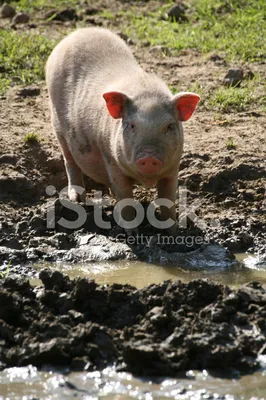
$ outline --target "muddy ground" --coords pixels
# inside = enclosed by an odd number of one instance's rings
[[[58,223],[61,216],[74,221],[77,215],[59,200],[59,193],[67,184],[62,157],[50,126],[46,86],[42,81],[22,93],[20,87],[13,87],[1,98],[0,117],[0,265],[3,272],[10,260],[10,278],[0,281],[0,367],[32,364],[40,366],[44,364],[68,365],[73,369],[87,369],[102,368],[111,363],[116,363],[118,370],[128,370],[141,375],[175,375],[182,370],[193,369],[216,368],[219,364],[222,370],[230,372],[235,369],[246,372],[258,367],[257,354],[265,354],[266,338],[266,293],[259,283],[253,283],[236,291],[204,281],[194,281],[188,284],[167,282],[140,290],[126,285],[99,286],[92,281],[83,280],[71,281],[59,273],[45,270],[39,274],[44,286],[35,288],[22,280],[12,278],[12,273],[29,276],[36,275],[35,271],[24,265],[37,260],[55,261],[62,260],[70,262],[110,259],[140,259],[161,263],[162,259],[175,261],[172,253],[188,253],[195,249],[201,254],[208,242],[224,246],[223,258],[233,263],[232,252],[266,253],[265,152],[266,116],[251,105],[242,112],[215,113],[203,104],[199,106],[194,116],[185,126],[185,148],[179,176],[179,185],[187,185],[189,204],[198,198],[202,203],[196,213],[208,223],[214,219],[220,222],[219,226],[202,230],[190,223],[187,229],[179,232],[184,237],[202,237],[202,242],[191,246],[186,243],[148,247],[144,245],[128,245],[117,239],[118,229],[112,217],[113,204],[104,208],[104,218],[112,223],[112,229],[108,231],[97,228],[94,222],[92,207],[86,205],[87,221],[80,229],[66,229]],[[141,43],[128,37],[128,42],[142,66],[148,71],[156,72],[169,84],[185,90],[196,82],[207,91],[222,85],[222,80],[230,67],[241,66],[228,62],[220,55],[205,56],[192,49],[184,51],[177,57],[150,49],[149,43]],[[33,26],[18,26],[17,29],[32,30],[45,26],[48,35],[59,37],[64,30],[75,28],[76,21],[52,21],[44,23],[41,11],[35,18]],[[117,30],[116,22],[92,15],[86,17],[88,26],[99,24]],[[155,192],[136,187],[136,198],[146,205],[154,198]],[[241,64],[243,70],[264,73],[265,63]],[[139,232],[150,237],[162,232],[153,229],[144,221]],[[40,135],[40,142],[23,142],[23,138],[29,131]],[[92,189],[108,191],[87,179],[88,196],[92,196]],[[47,213],[50,209],[54,211],[52,227],[47,227]],[[102,7],[125,7],[123,2],[102,3]],[[57,190],[54,195],[47,194],[46,187],[52,184]],[[235,146],[228,148],[231,137]],[[151,2],[141,6],[147,8]]]
[[[92,281],[80,278],[73,281],[60,273],[44,269],[39,273],[44,286],[32,287],[28,282],[9,278],[0,282],[0,333],[1,337],[0,356],[0,368],[32,364],[40,367],[47,364],[55,366],[68,366],[74,370],[90,370],[100,369],[114,363],[119,371],[130,371],[137,375],[160,376],[175,376],[184,370],[205,369],[229,375],[239,371],[245,374],[260,366],[256,355],[264,355],[266,351],[266,290],[257,281],[236,290],[202,280],[196,280],[187,284],[167,281],[159,285],[151,285],[141,290],[136,290],[133,286],[116,284],[101,286]]]
[[[242,112],[231,111],[220,113],[207,107],[207,96],[190,121],[185,124],[185,150],[182,160],[179,178],[179,185],[186,185],[188,192],[188,204],[199,199],[202,203],[196,212],[204,221],[219,220],[220,226],[202,231],[190,223],[187,231],[179,231],[181,236],[202,236],[204,241],[213,240],[234,252],[242,252],[247,251],[265,253],[266,218],[265,205],[265,138],[266,117],[251,104]],[[56,208],[55,218],[58,222],[63,213],[68,219],[75,219],[77,215],[58,203],[58,193],[67,185],[62,157],[50,126],[46,87],[42,82],[25,91],[20,87],[13,87],[1,98],[0,119],[1,126],[0,145],[0,200],[1,204],[0,219],[0,262],[12,260],[13,265],[40,258],[53,260],[62,256],[62,252],[77,246],[79,234],[63,228],[56,223],[53,228],[47,228],[47,209]],[[241,67],[250,78],[250,72],[264,74],[265,62],[237,65],[227,62],[221,55],[215,54],[207,56],[190,49],[181,52],[178,57],[152,49],[148,44],[127,38],[128,42],[142,66],[148,71],[156,72],[172,87],[179,85],[181,90],[186,90],[196,83],[204,90],[205,95],[215,87],[221,86],[223,78],[230,67]],[[44,15],[42,11],[33,16],[29,24],[17,25],[16,29],[37,31],[43,28],[48,36],[59,37],[62,33],[75,28],[78,21],[73,20],[44,22]],[[104,209],[105,218],[111,221],[114,229],[107,231],[100,230],[95,226],[91,209],[86,208],[88,218],[80,234],[91,232],[113,237],[118,234],[112,216],[112,205]],[[109,27],[116,31],[121,27],[121,20],[109,20],[97,15],[95,9],[90,16],[80,13],[79,20],[85,21],[88,26],[96,24]],[[155,190],[149,191],[140,188],[136,190],[136,198],[147,204],[154,198]],[[124,2],[97,2],[99,9],[108,9],[115,12],[117,8],[128,7]],[[197,249],[203,244],[190,246],[180,242],[178,246],[165,249],[170,252],[177,251],[184,252]],[[23,137],[30,132],[37,133],[42,139],[38,142],[23,142]],[[161,232],[151,229],[144,221],[140,233],[150,236]],[[91,189],[105,189],[88,180],[87,183],[88,195],[92,195]],[[156,8],[156,2],[149,2],[138,5],[144,10]],[[54,185],[57,191],[55,196],[47,195],[46,189],[48,185]],[[139,258],[143,247],[133,249],[134,254]],[[3,28],[8,28],[8,21],[2,19],[1,24]],[[229,143],[233,143],[230,149]]]

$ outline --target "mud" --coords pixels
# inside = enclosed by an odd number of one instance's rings
[[[175,245],[154,247],[154,238],[152,242],[152,252],[143,244],[130,245],[128,251],[111,240],[119,234],[112,217],[113,204],[103,209],[104,219],[111,222],[112,228],[108,231],[100,230],[95,225],[91,207],[85,207],[87,221],[78,229],[65,229],[57,223],[62,216],[73,221],[77,217],[76,213],[61,205],[58,199],[60,192],[67,184],[62,157],[51,129],[46,87],[42,81],[29,87],[13,86],[1,99],[0,118],[1,122],[0,151],[0,264],[11,259],[13,264],[30,262],[37,259],[59,260],[65,257],[74,262],[80,248],[78,244],[85,234],[99,235],[99,244],[110,239],[114,247],[109,246],[104,259],[138,258],[142,260],[150,260],[150,253],[158,255],[150,261],[170,262],[174,259],[171,253],[187,253],[204,247],[206,243],[217,243],[232,252],[248,252],[257,254],[260,258],[266,255],[265,170],[265,134],[266,120],[265,115],[257,110],[250,104],[241,112],[230,111],[220,112],[208,106],[208,93],[221,86],[224,77],[230,68],[237,69],[236,65],[225,60],[222,54],[211,54],[207,57],[192,49],[187,49],[176,56],[169,52],[156,54],[152,53],[149,42],[141,42],[124,34],[123,18],[109,19],[104,17],[101,11],[106,10],[115,13],[128,7],[127,2],[100,0],[96,5],[75,10],[62,8],[37,11],[31,16],[32,30],[44,29],[43,34],[58,40],[68,32],[80,26],[102,25],[116,31],[127,41],[143,68],[160,76],[173,88],[179,86],[181,90],[189,90],[192,83],[203,89],[203,98],[194,116],[185,126],[185,149],[180,167],[179,186],[186,186],[189,211],[195,201],[200,201],[200,207],[196,208],[196,213],[206,224],[203,230],[196,227],[188,220],[188,229],[177,232],[184,240]],[[244,75],[264,74],[264,63],[240,63]],[[155,196],[155,190],[148,191],[141,188],[135,188],[135,197],[146,207]],[[138,13],[145,13],[157,9],[158,2],[138,2]],[[149,238],[161,233],[152,228],[144,220],[139,233]],[[105,195],[109,192],[98,184],[86,179],[87,196],[92,196],[92,189],[101,190]],[[55,208],[55,225],[47,229],[47,210]],[[30,132],[38,133],[40,140],[36,142],[24,142],[23,137]],[[202,243],[190,245],[186,242],[187,237],[202,238]],[[9,29],[10,20],[2,18],[0,24],[3,29]],[[47,187],[55,186],[55,194],[47,193]],[[16,27],[25,32],[29,27],[23,24]],[[227,146],[229,138],[235,144],[231,149]],[[212,220],[219,221],[218,225],[210,227]],[[262,81],[258,88],[259,92],[264,90]],[[94,257],[84,255],[84,260]]]
[[[32,264],[42,262],[84,263],[107,260],[140,260],[161,265],[172,265],[205,270],[232,268],[237,263],[232,253],[247,252],[256,254],[250,261],[250,269],[265,268],[266,251],[265,154],[266,116],[249,104],[243,112],[218,112],[208,106],[208,97],[214,88],[220,87],[228,69],[238,67],[224,59],[222,54],[214,54],[207,57],[192,49],[181,52],[178,56],[172,55],[170,49],[151,49],[149,42],[141,43],[134,37],[127,37],[123,32],[121,18],[110,20],[99,13],[104,9],[114,13],[128,6],[127,2],[102,0],[95,6],[80,10],[53,9],[49,15],[42,9],[30,16],[31,26],[17,25],[16,29],[41,31],[48,37],[57,39],[79,26],[101,25],[120,32],[145,70],[155,72],[174,88],[186,91],[195,83],[204,90],[205,99],[199,106],[195,115],[185,126],[185,149],[182,159],[179,177],[179,186],[186,186],[189,208],[195,200],[201,202],[195,213],[205,222],[206,227],[198,227],[189,220],[187,228],[178,231],[179,242],[170,244],[158,242],[158,236],[165,233],[151,227],[144,219],[139,231],[142,241],[129,242],[113,219],[113,201],[102,209],[103,219],[111,223],[111,229],[99,229],[95,223],[92,206],[84,204],[85,222],[77,228],[66,228],[59,222],[62,217],[73,222],[78,216],[61,191],[67,184],[62,157],[51,129],[46,88],[42,81],[30,87],[14,86],[0,99],[0,278],[0,369],[31,364],[40,367],[49,364],[76,370],[95,371],[114,364],[118,371],[127,371],[144,376],[176,376],[192,369],[210,369],[216,374],[232,376],[236,370],[244,374],[259,368],[258,355],[266,355],[266,287],[256,281],[236,290],[200,279],[187,283],[169,281],[138,290],[128,285],[99,285],[88,279],[70,279],[58,272],[43,270],[39,275]],[[135,188],[135,197],[145,207],[155,198],[155,190]],[[263,75],[266,67],[263,63],[241,63],[242,70]],[[87,196],[91,197],[94,190],[101,190],[106,197],[109,191],[87,178],[86,182]],[[138,2],[138,12],[152,11],[158,7],[157,1]],[[37,142],[24,142],[23,137],[30,132],[37,133],[41,139]],[[32,286],[22,278],[41,278],[43,286]],[[9,29],[9,20],[0,20],[1,29]],[[227,148],[229,139],[235,144],[234,148]],[[46,191],[51,186],[56,187],[54,192]],[[263,84],[257,90],[264,93]],[[213,220],[220,222],[213,226]]]
[[[218,373],[229,374],[236,370],[246,374],[259,366],[256,356],[266,354],[266,289],[257,282],[253,282],[236,290],[204,280],[197,280],[186,283],[167,281],[159,285],[151,285],[140,290],[128,285],[97,285],[93,280],[77,279],[72,281],[61,273],[43,269],[40,274],[43,286],[33,287],[26,281],[8,278],[0,281],[0,332],[1,336],[0,349],[0,361],[1,369],[13,366],[22,366],[30,364],[40,367],[49,364],[56,366],[67,366],[74,370],[89,370],[102,369],[114,363],[118,371],[129,371],[142,376],[175,376],[182,371],[194,369],[208,369]]]

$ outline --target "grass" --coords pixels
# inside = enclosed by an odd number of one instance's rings
[[[37,143],[39,143],[41,139],[39,135],[35,133],[30,133],[26,134],[23,138],[23,140],[24,144]]]
[[[227,149],[230,150],[235,150],[236,148],[236,146],[234,142],[233,143],[233,138],[231,137],[229,137],[227,142],[226,145]]]
[[[208,102],[212,107],[218,109],[223,112],[237,111],[238,112],[245,110],[247,105],[251,103],[254,99],[254,95],[252,91],[247,87],[241,88],[237,88],[231,87],[227,88],[223,87],[219,87],[211,96]]]
[[[266,4],[265,0],[229,0],[225,1],[217,0],[196,0],[188,2],[188,8],[187,12],[188,22],[179,23],[175,22],[171,22],[166,18],[166,14],[175,3],[169,1],[156,11],[148,13],[139,13],[137,7],[134,10],[123,12],[124,17],[127,19],[128,25],[125,32],[131,37],[137,37],[139,39],[149,41],[152,46],[157,45],[166,45],[177,53],[182,49],[193,48],[205,53],[216,51],[224,53],[229,60],[241,59],[245,61],[253,61],[262,59],[266,54]]]
[[[109,20],[110,25],[114,19],[120,23],[115,28],[124,31],[130,38],[148,42],[150,46],[159,45],[171,50],[171,54],[175,55],[181,50],[191,48],[196,49],[202,53],[219,52],[228,60],[247,61],[251,62],[263,59],[266,55],[266,0],[187,0],[187,22],[178,23],[169,21],[166,14],[176,2],[168,0],[158,3],[157,7],[153,6],[145,11],[144,3],[136,0],[128,3],[128,7],[123,10],[118,9],[116,14],[108,10],[99,10],[99,15]],[[11,84],[27,85],[44,79],[44,65],[47,58],[56,43],[38,31],[26,32],[21,30],[1,29],[0,34],[0,94],[4,93]],[[7,0],[11,5],[15,6],[17,11],[21,9],[31,13],[33,22],[37,11],[51,9],[62,9],[66,7],[75,7],[79,13],[86,5],[85,0]],[[221,88],[212,95],[210,103],[224,110],[231,108],[240,110],[253,99],[246,88],[235,89]],[[262,98],[262,104],[266,102]]]
[[[0,33],[0,93],[4,93],[7,88],[13,83],[25,85],[44,79],[44,65],[47,58],[55,44],[55,42],[46,38],[39,34],[23,33],[15,32],[17,31],[2,30]]]

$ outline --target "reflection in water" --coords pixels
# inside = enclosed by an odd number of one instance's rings
[[[249,399],[253,396],[262,399],[266,399],[265,370],[260,372],[233,380],[214,378],[205,371],[200,372],[188,371],[187,378],[175,379],[162,379],[156,382],[149,380],[140,380],[127,373],[117,373],[111,366],[103,371],[67,373],[46,371],[39,371],[34,367],[30,367],[11,368],[0,373],[0,399],[11,400],[28,400],[33,398],[55,400],[75,399],[96,400],[100,398],[116,400],[138,399],[142,400],[165,399],[189,400],[218,399]]]

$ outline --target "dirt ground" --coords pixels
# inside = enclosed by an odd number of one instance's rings
[[[207,369],[230,376],[236,369],[244,373],[250,372],[259,366],[256,356],[265,354],[266,342],[266,291],[260,284],[255,282],[236,290],[201,280],[196,280],[187,284],[167,281],[159,285],[151,285],[139,291],[129,285],[98,286],[94,281],[79,278],[73,281],[59,273],[45,269],[39,274],[44,286],[33,287],[27,282],[11,279],[0,281],[0,332],[1,336],[0,357],[0,369],[10,366],[21,366],[32,364],[40,367],[46,364],[56,366],[69,366],[73,370],[84,370],[93,371],[114,363],[119,371],[130,371],[139,376],[176,376],[186,370]]]

